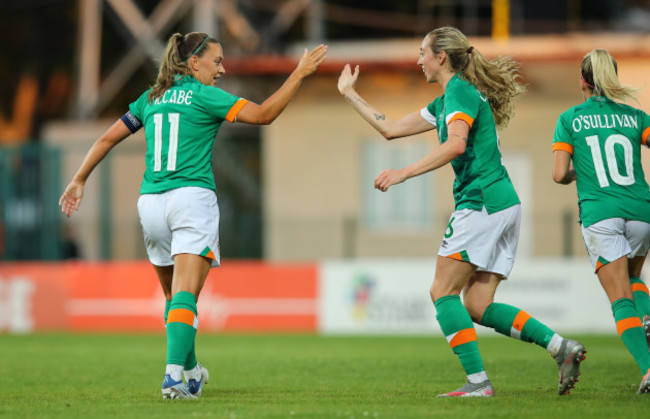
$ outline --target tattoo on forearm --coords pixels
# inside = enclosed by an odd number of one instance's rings
[[[449,137],[450,140],[452,137],[456,137],[459,138],[466,143],[467,143],[468,139],[469,138],[465,136],[461,136],[457,134],[450,134]]]
[[[385,120],[385,115],[383,114],[374,113],[374,116],[376,120]]]
[[[357,102],[367,107],[369,107],[371,106],[360,97],[358,96],[354,97],[350,97],[346,96],[345,98],[351,103]]]

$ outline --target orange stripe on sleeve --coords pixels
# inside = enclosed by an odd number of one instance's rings
[[[647,127],[643,132],[642,134],[641,141],[643,145],[648,146],[648,139],[650,136],[650,127]]]
[[[512,327],[520,332],[521,332],[523,328],[526,323],[531,317],[529,314],[522,310],[521,310],[514,319]]]
[[[227,120],[230,122],[234,122],[234,120],[245,104],[249,102],[248,100],[241,98],[230,108],[225,118]]]
[[[447,126],[456,120],[461,120],[467,123],[471,129],[474,119],[468,115],[461,112],[456,112],[447,122]]]
[[[564,151],[569,153],[569,154],[573,155],[573,146],[567,143],[561,142],[557,142],[553,143],[553,151]]]
[[[450,347],[453,348],[460,345],[477,340],[476,332],[474,328],[467,328],[469,329],[464,329],[457,332],[453,339],[449,343]]]
[[[621,335],[627,330],[631,328],[638,327],[643,327],[642,323],[639,317],[632,317],[624,319],[623,319],[617,322],[616,325],[619,336]]]
[[[633,292],[640,291],[647,293],[645,294],[650,294],[648,287],[645,284],[641,283],[632,283],[631,286]]]
[[[169,311],[167,323],[178,322],[187,324],[194,327],[194,323],[195,315],[191,310],[187,309],[174,309]]]

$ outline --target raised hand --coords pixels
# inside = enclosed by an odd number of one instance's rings
[[[340,93],[344,96],[348,90],[353,89],[358,77],[359,73],[359,67],[357,64],[353,73],[349,64],[346,64],[343,69],[341,74],[339,78],[337,86]]]
[[[306,48],[297,66],[295,71],[303,78],[308,76],[315,72],[317,69],[325,60],[328,47],[322,44],[315,48],[310,52]]]

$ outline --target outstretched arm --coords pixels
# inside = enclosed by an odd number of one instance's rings
[[[86,180],[93,170],[99,164],[112,148],[132,133],[129,130],[122,120],[118,120],[96,141],[88,152],[83,162],[64,192],[60,199],[59,204],[64,214],[69,217],[73,211],[78,209],[82,199]]]
[[[576,180],[576,175],[575,171],[571,166],[571,154],[566,151],[561,150],[557,150],[553,152],[554,158],[552,175],[553,179],[556,183],[563,184],[567,185]]]
[[[360,115],[374,128],[388,140],[416,134],[436,128],[422,117],[419,111],[413,112],[398,120],[394,120],[389,118],[366,102],[356,91],[354,87],[359,74],[359,66],[357,65],[353,74],[349,64],[346,64],[338,80],[338,86],[339,91],[353,107],[356,112]]]
[[[448,125],[448,140],[435,149],[426,156],[404,168],[399,170],[391,169],[383,170],[375,180],[375,188],[385,192],[393,185],[401,183],[408,179],[436,169],[445,165],[464,153],[466,148],[469,130],[469,125],[465,122],[461,120],[457,120]]]
[[[281,87],[260,105],[252,102],[246,103],[237,115],[236,121],[241,122],[258,125],[267,125],[271,123],[280,115],[297,91],[301,84],[303,79],[314,73],[320,65],[326,59],[327,46],[320,45],[310,52],[306,48],[296,68]]]

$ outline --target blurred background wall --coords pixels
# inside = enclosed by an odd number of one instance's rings
[[[0,3],[0,30],[6,42],[0,53],[0,252],[1,260],[129,260],[146,258],[135,206],[143,169],[144,138],[140,132],[117,147],[91,177],[81,209],[69,221],[58,213],[58,198],[94,140],[127,110],[128,104],[152,84],[157,70],[156,63],[170,34],[198,30],[213,34],[224,43],[226,75],[220,86],[232,93],[261,103],[291,72],[302,49],[324,42],[330,45],[327,62],[309,79],[281,117],[271,126],[258,128],[241,124],[224,124],[215,145],[214,166],[221,212],[221,237],[223,257],[288,261],[367,257],[429,257],[435,254],[453,205],[451,193],[452,173],[449,167],[398,186],[383,194],[372,189],[372,180],[383,168],[404,166],[428,152],[438,142],[434,132],[387,143],[355,114],[336,89],[336,80],[345,62],[362,66],[357,90],[372,104],[394,119],[423,107],[440,94],[438,86],[427,85],[416,62],[421,39],[426,32],[440,25],[458,26],[485,56],[511,55],[521,62],[521,73],[529,90],[517,104],[515,117],[501,136],[504,159],[523,201],[524,217],[519,253],[525,256],[585,256],[578,225],[575,188],[555,185],[550,178],[552,133],[559,113],[581,101],[578,80],[579,63],[584,54],[594,48],[607,48],[619,60],[620,78],[628,84],[642,88],[637,106],[649,110],[648,70],[650,65],[649,2],[625,0],[549,0],[542,4],[520,0],[375,2],[307,0],[162,0],[8,0]]]

